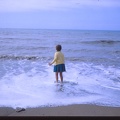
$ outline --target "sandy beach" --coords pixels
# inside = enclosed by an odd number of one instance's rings
[[[46,107],[30,108],[26,108],[25,111],[17,112],[15,111],[17,110],[9,107],[0,107],[0,116],[120,116],[120,107],[109,107],[93,105],[81,104],[79,105],[70,105],[66,106],[50,107]]]

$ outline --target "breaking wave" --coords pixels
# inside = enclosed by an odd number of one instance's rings
[[[101,40],[97,41],[82,41],[82,43],[93,44],[116,44],[120,43],[120,41],[108,40]]]

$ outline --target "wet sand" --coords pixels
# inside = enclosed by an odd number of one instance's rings
[[[17,112],[16,113],[16,109],[11,108],[7,107],[0,107],[0,116],[120,116],[120,107],[111,107],[101,106],[93,105],[82,104],[78,105],[70,105],[66,106],[50,107],[46,107],[30,108],[26,108],[25,111]]]

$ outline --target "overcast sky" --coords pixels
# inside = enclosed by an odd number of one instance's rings
[[[0,0],[0,28],[23,28],[52,29],[68,29],[97,30],[120,30],[120,0]]]

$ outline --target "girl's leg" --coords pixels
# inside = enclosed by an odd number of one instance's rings
[[[58,72],[55,73],[56,78],[56,82],[58,82]]]
[[[62,72],[60,72],[60,77],[62,83],[63,81],[63,76]]]

